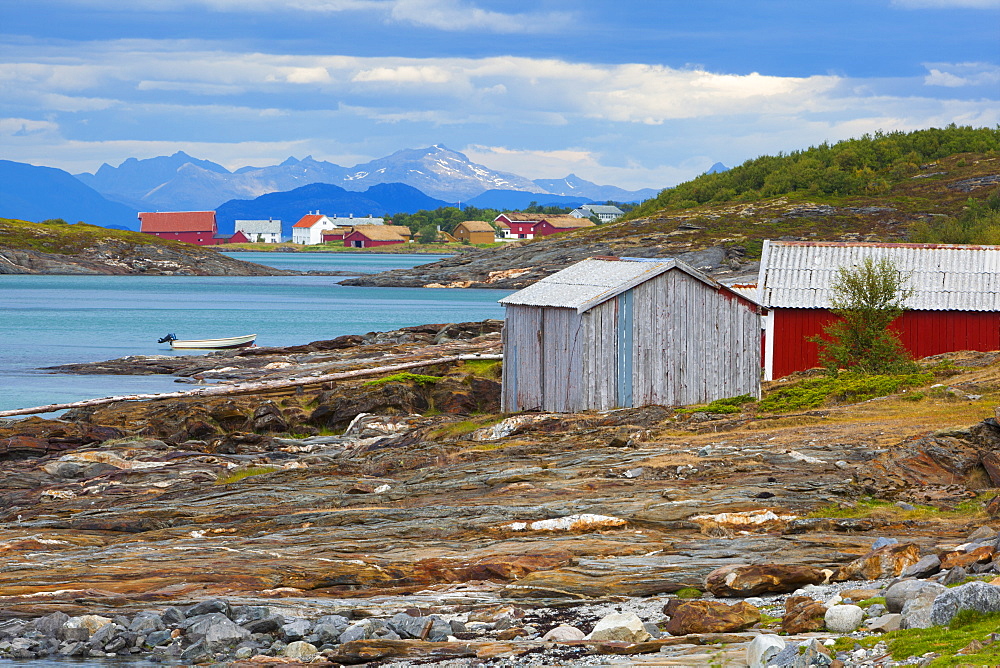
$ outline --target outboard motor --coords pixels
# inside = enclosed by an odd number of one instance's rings
[[[159,339],[157,343],[168,343],[172,341],[177,340],[177,338],[174,333],[170,333],[165,336]]]

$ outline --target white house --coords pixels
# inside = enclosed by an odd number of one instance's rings
[[[356,217],[351,213],[347,218],[339,217],[335,214],[331,216],[321,214],[317,212],[311,212],[300,219],[293,227],[293,243],[308,245],[319,244],[323,242],[323,233],[342,226],[373,225],[384,225],[384,219],[370,216]]]
[[[281,243],[281,221],[271,219],[267,220],[235,220],[235,231],[241,232],[252,242],[275,243]]]
[[[569,215],[579,218],[589,218],[593,215],[597,216],[601,223],[606,223],[613,222],[625,214],[616,206],[608,205],[584,204],[569,213]]]

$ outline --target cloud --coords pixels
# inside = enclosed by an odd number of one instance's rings
[[[404,65],[396,67],[380,67],[362,70],[356,73],[351,79],[355,82],[380,82],[402,84],[443,84],[448,83],[452,80],[452,76],[445,68],[434,66],[422,66]]]
[[[39,135],[45,133],[52,133],[58,131],[58,124],[48,121],[43,121],[20,118],[0,118],[0,137],[27,137],[33,135]]]
[[[935,63],[925,65],[928,69],[928,74],[924,79],[925,85],[955,88],[970,86],[995,86],[1000,83],[1000,66],[987,63],[959,63],[955,64]]]

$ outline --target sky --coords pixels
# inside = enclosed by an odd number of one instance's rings
[[[348,167],[404,149],[441,144],[491,168],[533,178],[560,178],[572,173],[590,181],[633,189],[666,187],[699,175],[717,161],[731,167],[760,155],[792,151],[877,131],[912,130],[949,124],[996,127],[1000,122],[1000,0],[253,0],[0,0],[0,158],[80,172],[180,151],[233,168],[278,164],[289,157],[324,159]]]

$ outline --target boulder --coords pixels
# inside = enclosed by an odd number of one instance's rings
[[[610,641],[643,642],[649,639],[650,635],[644,627],[641,619],[634,613],[612,613],[599,620],[587,638],[594,641]]]
[[[572,626],[562,624],[547,632],[541,639],[553,642],[582,640],[587,636],[584,632]]]
[[[250,632],[234,623],[224,614],[219,611],[188,618],[184,623],[186,635],[195,636],[201,636],[204,640],[206,647],[211,648],[217,645],[223,645],[234,644],[249,637]]]
[[[859,580],[871,580],[887,578],[898,576],[907,567],[916,563],[920,560],[919,547],[911,542],[903,544],[892,544],[872,550],[863,556],[839,568],[833,576],[834,581]]]
[[[681,601],[674,599],[663,611],[671,617],[664,627],[665,632],[675,636],[696,633],[723,633],[740,631],[748,628],[760,621],[761,614],[759,609],[743,601],[731,606],[720,601],[709,601],[703,600]]]
[[[880,633],[885,633],[901,629],[902,615],[897,613],[890,613],[867,620],[866,625],[870,631]]]
[[[785,648],[786,644],[782,638],[773,634],[764,634],[756,636],[748,645],[746,652],[746,662],[750,668],[767,668],[771,659]]]
[[[931,624],[936,625],[947,625],[957,613],[964,610],[972,610],[984,613],[1000,611],[1000,587],[982,582],[975,581],[947,590],[939,595],[934,600],[931,613]]]
[[[930,596],[931,598],[944,591],[946,587],[934,582],[913,579],[900,581],[894,584],[887,589],[885,594],[886,608],[890,613],[900,613],[908,601],[922,595],[926,592],[933,592]]]
[[[806,632],[822,630],[825,626],[825,616],[828,608],[821,602],[815,600],[808,596],[791,596],[785,600],[785,613],[782,620],[782,630],[789,634],[797,634]]]
[[[902,616],[900,625],[902,629],[921,628],[928,628],[932,627],[931,614],[935,598],[948,589],[942,585],[933,582],[927,584],[932,585],[922,589],[915,595],[906,600],[900,612]]]
[[[900,573],[901,577],[907,578],[911,577],[916,578],[924,578],[935,574],[941,570],[941,559],[936,555],[932,554],[921,558],[918,562],[907,567]]]
[[[837,633],[849,633],[855,631],[861,624],[864,618],[864,610],[858,606],[854,605],[836,605],[828,608],[824,618],[827,630]]]
[[[305,641],[294,641],[286,646],[281,653],[283,657],[308,660],[313,658],[318,652],[317,647]]]
[[[711,572],[706,578],[706,589],[718,597],[745,597],[754,596],[764,593],[784,593],[791,592],[806,584],[819,584],[826,578],[822,571],[806,566],[786,564],[761,564],[757,565],[731,565],[722,567]]]
[[[950,569],[956,567],[968,568],[977,563],[985,563],[991,561],[995,552],[995,547],[988,545],[984,545],[975,548],[969,551],[964,551],[958,550],[945,553],[941,558],[941,569]]]

